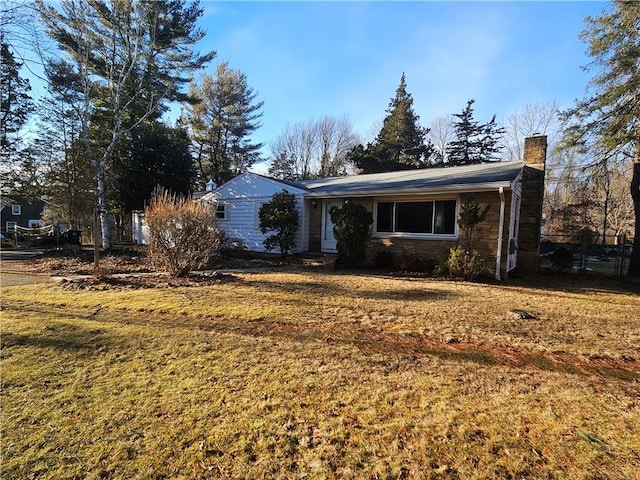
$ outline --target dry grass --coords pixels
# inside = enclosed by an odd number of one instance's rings
[[[544,287],[487,285],[357,275],[292,272],[269,274],[241,274],[207,285],[144,289],[107,285],[102,289],[65,288],[51,284],[2,288],[2,458],[0,475],[3,479],[42,478],[414,478],[583,478],[638,479],[640,463],[640,296],[594,283]],[[504,314],[515,307],[536,315],[535,320],[511,320]]]

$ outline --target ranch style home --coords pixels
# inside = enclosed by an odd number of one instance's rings
[[[332,207],[351,201],[362,203],[373,215],[372,236],[366,253],[370,259],[380,250],[389,250],[392,254],[436,258],[446,247],[455,245],[460,235],[457,219],[461,204],[472,194],[481,206],[490,205],[488,216],[479,226],[475,248],[484,256],[496,279],[500,280],[515,272],[525,275],[537,271],[547,142],[545,135],[525,139],[524,161],[489,163],[465,166],[425,169],[298,181],[284,181],[249,172],[243,173],[224,184],[199,196],[200,201],[210,202],[215,209],[219,225],[234,242],[251,251],[264,252],[264,235],[260,232],[258,214],[260,207],[270,201],[273,194],[285,190],[295,195],[300,221],[294,252],[336,253],[336,244],[329,212]]]

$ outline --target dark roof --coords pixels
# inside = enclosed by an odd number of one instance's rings
[[[494,162],[485,164],[451,167],[398,171],[394,172],[316,179],[297,182],[309,191],[311,195],[323,196],[382,194],[421,192],[428,190],[438,191],[496,187],[501,186],[508,186],[517,179],[523,169],[524,163],[520,162]]]

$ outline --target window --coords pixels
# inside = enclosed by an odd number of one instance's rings
[[[17,222],[13,221],[7,221],[6,224],[6,231],[9,232],[15,232],[17,224]]]
[[[11,207],[12,211],[12,215],[16,215],[17,216],[21,215],[21,205],[12,205]]]
[[[217,219],[220,220],[226,220],[226,208],[225,204],[218,204],[216,208],[215,214]]]
[[[401,233],[427,235],[455,235],[457,200],[439,200],[437,201],[413,201],[391,202],[381,202],[377,203],[376,226],[377,233]]]

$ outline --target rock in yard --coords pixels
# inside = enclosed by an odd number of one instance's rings
[[[538,320],[538,317],[523,310],[517,309],[513,309],[508,311],[506,315],[507,319],[512,320]]]

